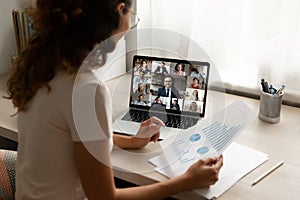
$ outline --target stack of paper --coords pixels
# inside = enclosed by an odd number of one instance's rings
[[[234,140],[256,116],[252,110],[242,102],[239,101],[232,104],[222,111],[214,115],[212,119],[200,121],[197,125],[186,130],[183,130],[173,137],[165,140],[162,142],[163,150],[161,154],[149,160],[153,164],[156,166],[155,170],[164,175],[171,178],[183,174],[193,163],[202,158],[224,154],[224,165],[220,173],[219,180],[216,185],[206,189],[197,190],[200,194],[207,198],[218,197],[247,173],[268,159],[267,155],[256,151],[235,143],[231,144]]]
[[[240,179],[263,163],[268,160],[268,155],[245,146],[233,142],[223,153],[224,160],[224,164],[220,172],[219,180],[216,184],[211,186],[208,188],[199,189],[195,191],[204,197],[208,199],[212,199],[213,197],[217,198],[232,186]]]

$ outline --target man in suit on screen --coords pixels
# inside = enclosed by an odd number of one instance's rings
[[[174,86],[174,81],[173,77],[172,77],[168,75],[164,77],[164,83],[163,81],[164,86],[158,89],[157,96],[162,97],[176,98],[180,98],[180,95],[178,91]]]

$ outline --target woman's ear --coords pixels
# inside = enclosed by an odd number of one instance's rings
[[[126,6],[124,2],[122,2],[118,4],[116,8],[120,15],[126,13],[124,12],[126,7]]]

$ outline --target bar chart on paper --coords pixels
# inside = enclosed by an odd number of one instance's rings
[[[231,140],[244,128],[245,124],[239,124],[235,126],[231,126],[227,124],[222,123],[219,121],[215,121],[214,123],[202,129],[204,134],[214,149],[219,152],[223,152],[221,151],[226,148],[226,145],[230,144],[230,140]]]
[[[168,167],[175,169],[177,165],[184,168],[181,172],[185,171],[193,161],[199,159],[210,156],[214,156],[222,154],[225,150],[247,126],[255,117],[254,112],[242,102],[234,102],[223,110],[215,114],[212,118],[203,120],[197,125],[181,131],[171,139],[171,143],[168,141],[163,141],[160,146],[165,146],[161,154],[149,160],[153,164],[156,166],[160,173]]]
[[[176,173],[169,174],[172,172],[183,172],[196,160],[211,156],[216,156],[222,154],[224,151],[236,138],[250,122],[255,116],[254,112],[251,109],[241,102],[235,102],[227,107],[223,110],[215,114],[212,118],[203,120],[197,125],[181,131],[171,139],[171,143],[168,141],[163,141],[160,145],[165,146],[161,154],[149,160],[153,164],[156,166],[156,170],[170,177],[174,177]]]

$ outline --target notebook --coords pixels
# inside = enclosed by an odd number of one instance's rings
[[[205,114],[205,110],[207,95],[208,81],[210,64],[207,62],[183,60],[179,59],[134,55],[133,60],[129,100],[129,109],[116,119],[113,124],[113,131],[117,133],[122,133],[131,135],[135,135],[140,127],[140,123],[149,118],[154,116],[162,120],[167,126],[161,129],[160,135],[160,139],[164,139],[175,134],[181,129],[186,129],[196,124]]]

